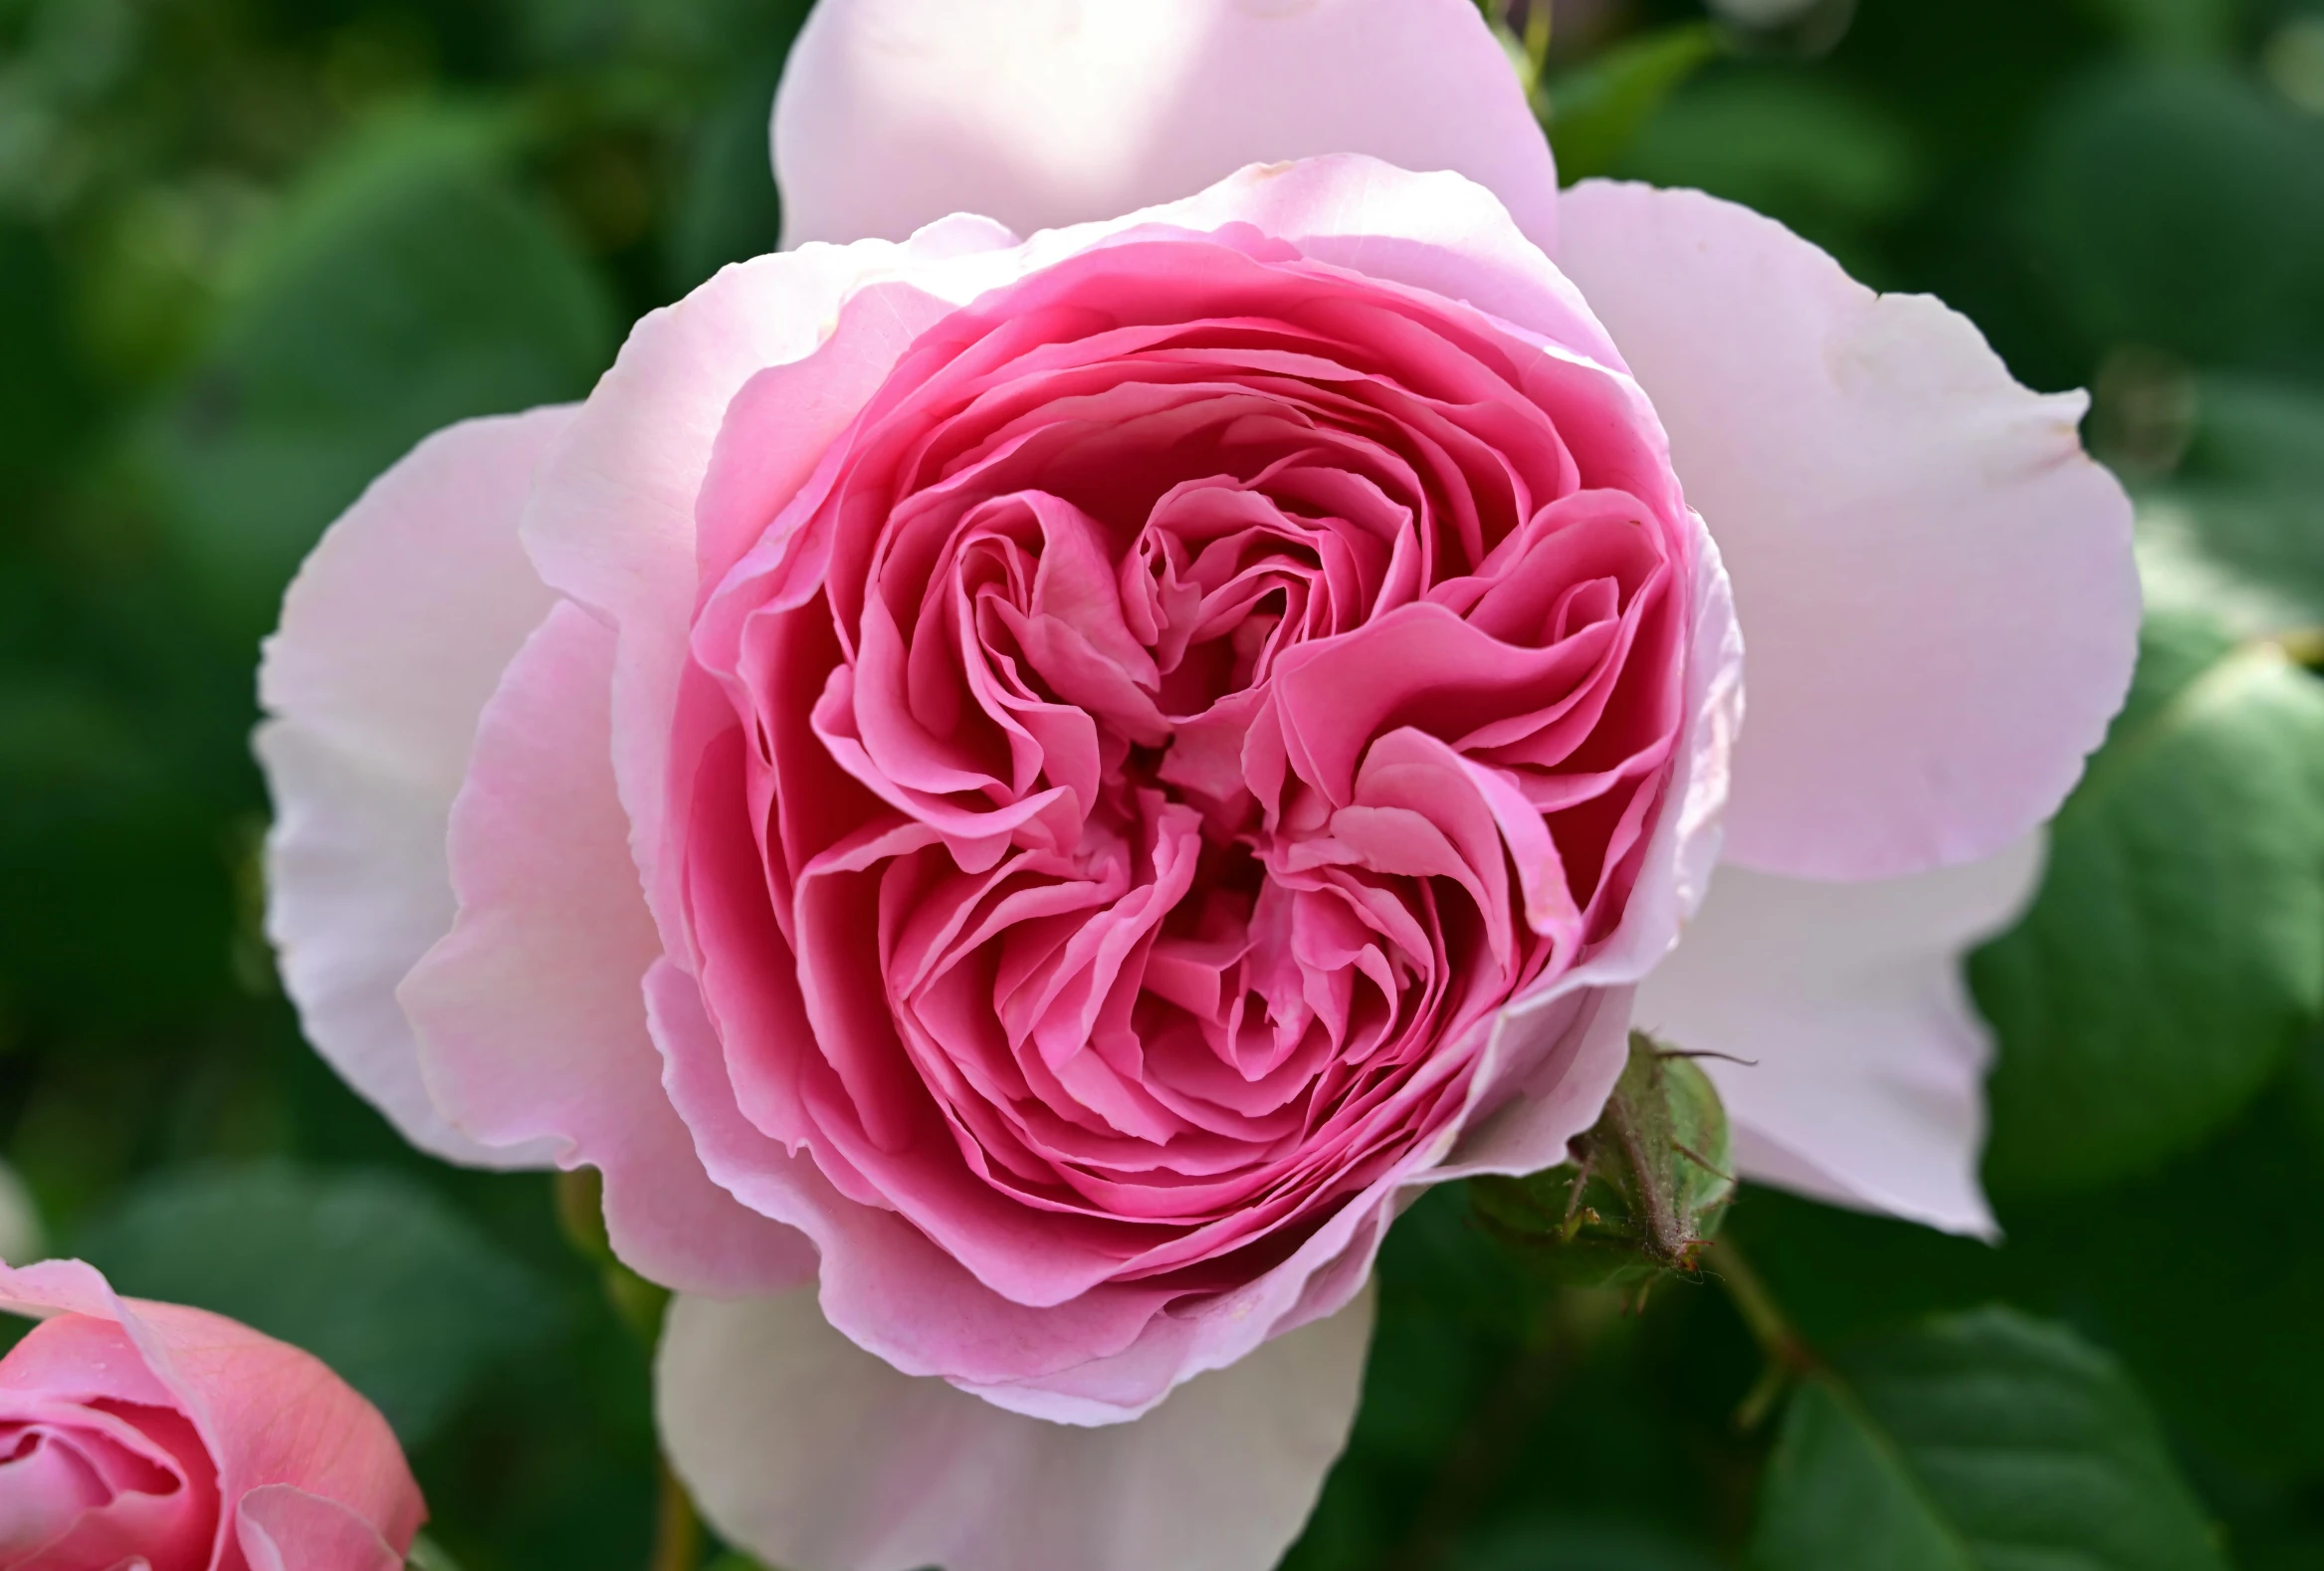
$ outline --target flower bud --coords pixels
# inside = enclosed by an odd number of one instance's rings
[[[1574,1141],[1568,1163],[1522,1179],[1480,1179],[1473,1188],[1476,1206],[1486,1223],[1505,1237],[1532,1248],[1559,1278],[1578,1283],[1646,1285],[1665,1271],[1691,1272],[1735,1193],[1728,1124],[1717,1090],[1690,1055],[1664,1046],[1643,1032],[1631,1032],[1629,1059],[1597,1124]]]

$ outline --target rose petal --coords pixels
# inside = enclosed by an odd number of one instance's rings
[[[723,1536],[795,1571],[1266,1571],[1298,1533],[1353,1423],[1373,1316],[1369,1294],[1335,1316],[1271,1343],[1231,1369],[1200,1376],[1139,1422],[1089,1430],[1009,1414],[936,1380],[903,1376],[826,1325],[811,1293],[733,1303],[683,1297],[673,1304],[657,1365],[658,1418],[674,1464]]]
[[[1413,170],[1453,169],[1494,191],[1539,245],[1552,241],[1556,198],[1555,164],[1507,58],[1468,0],[824,0],[796,41],[775,107],[774,146],[788,246],[815,239],[900,238],[948,212],[984,212],[1022,231],[1103,218],[1191,194],[1244,164],[1363,151]]]
[[[1558,259],[1597,312],[1661,414],[1689,501],[1708,522],[1728,562],[1749,654],[1750,715],[1737,752],[1726,855],[1759,870],[1827,879],[1891,877],[1993,856],[2049,815],[2071,787],[2128,688],[2141,602],[2129,548],[2130,508],[2119,486],[2080,449],[2081,395],[2038,397],[2015,383],[1970,323],[1927,296],[1875,296],[1815,248],[1749,210],[1696,193],[1593,181],[1567,193]]]
[[[400,1571],[405,1561],[369,1523],[335,1502],[289,1485],[268,1485],[246,1493],[236,1509],[238,1541],[252,1571]]]
[[[847,396],[800,400],[735,474],[706,494],[705,479],[729,407],[756,374],[816,353],[846,296],[875,277],[1003,247],[1015,238],[987,221],[962,219],[932,227],[902,247],[876,242],[763,257],[725,270],[683,300],[644,318],[544,464],[523,525],[525,543],[548,584],[613,621],[621,638],[615,678],[615,769],[622,800],[638,830],[633,839],[658,914],[666,892],[657,868],[675,697],[699,584],[697,506],[725,513],[796,487],[856,411]],[[842,362],[821,367],[836,380],[869,393],[905,344],[876,327],[855,344],[833,345]]]
[[[1461,1131],[1453,1126],[1367,1185],[1271,1271],[1161,1312],[1176,1291],[1163,1281],[1116,1282],[1049,1310],[1006,1301],[899,1217],[861,1167],[868,1151],[798,1143],[794,1099],[838,1093],[806,1076],[784,1083],[712,1028],[694,970],[706,962],[673,891],[686,838],[661,803],[690,801],[691,758],[714,739],[689,732],[677,678],[706,563],[720,567],[834,433],[821,422],[845,400],[814,405],[760,450],[725,402],[738,388],[779,406],[795,391],[753,361],[770,354],[812,383],[803,355],[866,375],[899,345],[876,307],[967,300],[1078,251],[1184,229],[1217,231],[1221,248],[1281,256],[1287,234],[1323,262],[1476,302],[1543,354],[1534,371],[1563,385],[1593,377],[1618,392],[1601,411],[1619,434],[1658,515],[1681,516],[1677,487],[1659,473],[1659,432],[1634,385],[1583,363],[1613,352],[1577,294],[1485,194],[1455,174],[1415,175],[1354,155],[1243,173],[1198,198],[1112,222],[1045,234],[1012,251],[981,247],[992,226],[955,223],[920,233],[908,247],[818,248],[741,267],[645,326],[545,468],[525,531],[548,578],[616,627],[612,748],[622,800],[666,942],[648,994],[667,1086],[716,1182],[758,1212],[811,1234],[819,1247],[822,1309],[852,1340],[898,1367],[942,1375],[998,1406],[1049,1419],[1099,1423],[1138,1416],[1190,1376],[1237,1362],[1270,1338],[1329,1315],[1358,1292],[1401,1189],[1436,1180]],[[1544,1117],[1501,1119],[1481,1162],[1555,1161],[1620,1066],[1616,1052],[1573,1051],[1588,992],[1630,984],[1665,953],[1714,865],[1741,655],[1717,554],[1697,536],[1678,793],[1638,850],[1638,888],[1619,924],[1556,990],[1513,1007],[1456,1110],[1465,1125],[1523,1095],[1542,1097]],[[811,537],[770,541],[762,566],[782,585],[788,554],[816,561]]]
[[[341,1074],[419,1146],[452,1160],[503,1166],[529,1166],[543,1155],[533,1150],[485,1151],[446,1126],[429,1103],[394,986],[451,924],[455,909],[443,852],[446,818],[464,773],[479,714],[512,656],[553,601],[520,548],[516,528],[537,462],[574,411],[561,407],[458,424],[432,436],[375,482],[322,539],[288,591],[280,630],[267,642],[260,675],[261,701],[271,716],[255,743],[275,795],[276,821],[268,843],[269,931],[309,1037]]]
[[[627,822],[614,790],[608,728],[615,635],[572,603],[562,602],[522,650],[483,716],[468,784],[452,809],[449,858],[461,908],[455,927],[414,969],[400,994],[416,1029],[425,1074],[447,1118],[480,1144],[549,1150],[562,1165],[594,1164],[604,1174],[606,1222],[617,1253],[644,1275],[697,1290],[739,1293],[781,1289],[813,1273],[813,1253],[799,1233],[750,1212],[710,1181],[660,1083],[661,1061],[647,1027],[642,982],[662,951],[628,849]]]
[[[52,1367],[35,1342],[76,1322],[34,1331],[7,1362],[6,1388],[15,1392],[73,1382],[79,1395],[116,1393],[120,1400],[153,1404],[161,1396],[191,1421],[218,1469],[219,1492],[228,1501],[268,1484],[288,1484],[329,1499],[373,1523],[392,1546],[408,1546],[426,1511],[392,1432],[374,1408],[310,1354],[213,1313],[181,1306],[120,1299],[96,1269],[77,1260],[57,1260],[13,1270],[0,1266],[0,1310],[22,1314],[83,1316],[123,1329],[145,1367],[136,1371],[60,1354]]]
[[[1960,972],[1964,952],[2012,921],[2038,882],[2043,838],[2035,834],[1979,863],[1901,879],[1842,886],[1724,868],[1677,950],[1640,988],[1636,1022],[1678,1048],[1733,1055],[1750,1063],[1705,1060],[1736,1128],[1738,1154],[1746,1175],[1842,1205],[1882,1211],[1957,1233],[1990,1234],[1995,1228],[1976,1176],[1984,1129],[1983,1079],[1991,1051],[1990,1034],[1975,1012]]]

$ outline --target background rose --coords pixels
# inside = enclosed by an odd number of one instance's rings
[[[46,1317],[0,1361],[0,1564],[42,1571],[108,1571],[131,1563],[168,1571],[396,1571],[426,1513],[396,1442],[378,1413],[314,1357],[216,1315],[180,1306],[119,1299],[95,1270],[75,1260],[0,1270],[0,1308]]]
[[[996,9],[966,29],[906,6],[820,9],[778,114],[789,159],[826,149],[848,177],[802,179],[789,215],[801,233],[915,232],[756,260],[644,323],[585,405],[447,431],[388,474],[332,532],[293,588],[263,679],[278,802],[273,928],[316,1037],[441,1150],[549,1154],[602,1169],[614,1248],[647,1274],[699,1293],[771,1294],[813,1268],[829,1324],[907,1376],[938,1376],[1018,1414],[1087,1425],[1136,1419],[1192,1376],[1343,1424],[1357,1397],[1346,1315],[1307,1334],[1340,1356],[1238,1360],[1353,1303],[1404,1187],[1548,1166],[1598,1113],[1635,1014],[1724,1063],[1748,1173],[1968,1231],[1990,1226],[1973,1174],[1983,1042],[1951,977],[1959,949],[2015,910],[2039,861],[2027,834],[2067,791],[2127,683],[2137,606],[2121,491],[2079,453],[2076,402],[2025,393],[1963,321],[1929,300],[1876,298],[1776,225],[1705,197],[1599,183],[1555,202],[1548,170],[1486,162],[1510,196],[1346,155],[1252,169],[1177,203],[1030,240],[925,206],[1008,170],[1030,211],[1058,197],[1039,172],[1081,144],[1023,117],[1011,75],[942,55],[951,37],[1084,85],[1178,25],[1136,7],[1115,30]],[[1150,1563],[1163,1543],[1119,1541],[1101,1487],[1033,1516],[947,1504],[1003,1417],[954,1417],[841,1497],[772,1482],[766,1430],[839,1413],[875,1453],[916,1405],[882,1403],[878,1365],[765,1356],[742,1317],[683,1312],[665,1347],[664,1433],[718,1521],[794,1565]],[[1169,1554],[1259,1565],[1297,1526],[1326,1445],[1186,1425],[1190,1497],[1260,1476]],[[1316,547],[1245,556],[1299,614],[1259,622],[1187,541],[1234,507],[1280,537],[1303,506],[1339,551],[1371,535],[1411,558],[1404,592]],[[1242,125],[1241,154],[1357,134],[1390,153],[1490,146],[1495,112],[1434,100],[1357,127],[1285,119],[1274,96]],[[445,798],[385,805],[366,760],[430,749],[455,780],[479,692],[493,684],[448,823],[456,924],[421,957],[442,885],[389,846],[433,844]],[[1238,966],[1272,899],[1315,894],[1355,924],[1346,962],[1202,983],[1206,944]],[[1492,40],[1453,3],[1329,17],[1373,59],[1422,25],[1434,60],[1485,62]],[[1385,1070],[1341,1075],[1328,987],[1350,969],[1381,991]],[[1218,1028],[1270,988],[1269,1017],[1305,1028],[1278,1087]],[[1618,628],[1621,656],[1570,691],[1550,669]],[[1222,10],[1220,104],[1238,106],[1236,28],[1284,36]],[[925,113],[890,114],[867,85],[895,63]],[[1705,887],[1724,823],[1729,861],[1700,924],[1657,970]],[[1099,1473],[1138,1464],[1136,1444],[1091,1440]],[[894,1539],[892,1517],[926,1499],[928,1541]],[[1479,63],[1459,78],[1510,104],[1517,84]],[[1754,719],[1737,747],[1739,615]],[[877,170],[955,171],[917,196]]]

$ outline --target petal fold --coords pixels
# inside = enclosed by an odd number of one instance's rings
[[[813,1272],[813,1255],[801,1234],[749,1211],[713,1183],[660,1083],[661,1060],[647,1027],[643,982],[661,949],[627,845],[628,824],[615,791],[608,736],[615,634],[571,602],[560,603],[521,652],[483,717],[468,784],[453,806],[449,842],[459,920],[408,977],[400,996],[417,1031],[422,1064],[438,1105],[463,1133],[488,1149],[547,1149],[561,1165],[593,1164],[604,1175],[607,1231],[620,1257],[651,1279],[699,1290],[738,1293],[783,1288]]]
[[[1554,162],[1511,64],[1469,0],[824,0],[795,43],[776,104],[773,143],[785,214],[785,243],[903,237],[950,212],[983,212],[1023,232],[1112,216],[1194,193],[1245,165],[1356,151],[1418,171],[1453,170],[1494,191],[1537,245],[1551,244],[1557,196]]]
[[[1927,296],[1878,295],[1853,281],[1824,253],[1767,218],[1700,193],[1590,180],[1566,194],[1558,254],[1660,412],[1688,499],[1710,526],[1730,571],[1748,655],[1749,718],[1737,751],[1726,857],[1765,872],[1837,880],[1899,876],[1994,856],[2050,815],[2072,786],[2128,688],[2140,611],[2127,497],[2078,441],[2083,395],[2038,396],[2015,383],[1970,322]]]
[[[444,850],[447,818],[464,775],[479,716],[512,657],[554,602],[519,545],[518,526],[537,463],[574,411],[560,407],[465,422],[433,435],[377,480],[324,536],[288,591],[280,629],[267,641],[260,674],[261,702],[270,716],[255,740],[275,799],[276,821],[268,841],[269,934],[310,1040],[340,1073],[420,1147],[452,1161],[522,1167],[541,1160],[537,1149],[489,1151],[453,1131],[433,1109],[421,1080],[411,1030],[393,995],[403,976],[452,925],[454,904]]]
[[[236,1506],[238,1542],[252,1571],[401,1571],[405,1560],[367,1522],[335,1502],[289,1485],[273,1484],[251,1490]]]
[[[935,1379],[904,1376],[828,1327],[810,1291],[737,1303],[681,1296],[672,1306],[657,1365],[658,1414],[671,1460],[721,1534],[791,1571],[1268,1571],[1298,1534],[1354,1422],[1373,1317],[1369,1293],[1336,1315],[1271,1342],[1234,1367],[1196,1378],[1140,1421],[1090,1430],[1009,1414]]]
[[[1992,1052],[1991,1035],[1970,1002],[1961,967],[1966,951],[2014,920],[2038,882],[2045,838],[2036,833],[1982,862],[1906,878],[1842,886],[1724,867],[1675,953],[1643,983],[1634,1011],[1637,1023],[1678,1048],[1730,1055],[1703,1063],[1727,1103],[1744,1175],[1836,1204],[1891,1214],[1950,1232],[1991,1235],[1995,1227],[1977,1177],[1984,1130],[1983,1080]]]

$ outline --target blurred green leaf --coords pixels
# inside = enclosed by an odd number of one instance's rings
[[[1777,1190],[1747,1185],[1731,1212],[1726,1231],[1760,1272],[1800,1335],[1813,1345],[1828,1345],[1901,1326],[1937,1310],[1967,1310],[2007,1294],[2009,1255],[1986,1243],[1885,1217],[1823,1205]]]
[[[65,293],[56,260],[39,234],[11,224],[0,226],[0,485],[18,505],[38,479],[45,478],[70,456],[92,400],[83,371],[71,353],[66,334]]]
[[[552,1302],[540,1282],[438,1197],[410,1179],[386,1173],[345,1176],[269,1166],[237,1172],[158,1172],[74,1239],[80,1254],[101,1268],[122,1293],[208,1308],[315,1353],[379,1407],[408,1448],[422,1444],[454,1411],[477,1380],[499,1361],[554,1330]]]
[[[2005,1309],[1947,1317],[1857,1347],[1796,1391],[1765,1479],[1748,1561],[1755,1571],[2000,1571],[2038,1565],[2087,1567],[2092,1571],[2225,1571],[2204,1513],[2177,1471],[2141,1399],[2110,1359],[2063,1330]]]
[[[2139,527],[2142,561],[2157,603],[2201,606],[2241,637],[2260,637],[2324,629],[2324,396],[2287,381],[2215,374],[2193,381],[2193,424],[2184,458],[2170,481],[2145,489],[2140,498]]]
[[[2199,1143],[2237,1112],[2324,1010],[2324,687],[2269,643],[2241,644],[2204,615],[2158,609],[2147,621],[2137,681],[2126,709],[2052,827],[2049,870],[2034,905],[2018,926],[1971,957],[1971,984],[2003,1046],[1989,1084],[1993,1124],[1985,1174],[1997,1193],[2060,1193],[2120,1179]]]
[[[1929,185],[1928,164],[1910,128],[1882,104],[1829,78],[1801,70],[1762,67],[1705,79],[1680,92],[1642,129],[1616,166],[1616,172],[1660,185],[1698,188],[1777,218],[1804,236],[1852,261],[1865,231],[1900,220],[1921,198]]]
[[[370,125],[323,161],[293,194],[284,215],[243,270],[213,344],[156,431],[149,456],[167,511],[208,595],[238,632],[264,630],[291,571],[327,523],[377,474],[429,431],[457,419],[581,396],[611,355],[613,313],[602,283],[535,206],[513,191],[505,175],[514,123],[505,117],[437,109],[398,113]]]
[[[1702,1550],[1640,1525],[1576,1522],[1527,1524],[1490,1534],[1455,1559],[1452,1571],[1717,1571],[1719,1562]]]
[[[781,56],[739,71],[696,128],[676,190],[666,243],[672,285],[681,292],[691,290],[728,264],[775,250],[780,240],[781,209],[773,179],[768,136],[769,113],[782,63]]]
[[[2274,1479],[2324,1467],[2324,1221],[2313,1199],[2314,1175],[2324,1167],[2324,1041],[2312,1040],[2223,1138],[2130,1186],[2093,1199],[2009,1207],[2003,1212],[2010,1258],[2029,1284],[2086,1323],[2123,1356],[2174,1428],[2211,1454]]]
[[[1561,178],[1568,183],[1607,172],[1675,90],[1720,53],[1718,31],[1707,23],[1678,24],[1621,41],[1585,65],[1561,74],[1546,87],[1547,122]]]
[[[164,1021],[222,989],[233,915],[229,848],[200,801],[155,743],[150,717],[79,672],[24,673],[0,666],[0,995],[33,1013],[91,1024]]]
[[[2083,8],[2112,27],[2121,37],[2147,51],[2160,54],[2211,57],[2224,56],[2233,45],[2243,9],[2238,0],[2080,0]]]
[[[2054,305],[2094,350],[2134,342],[2172,351],[2196,363],[2324,374],[2324,121],[2300,113],[2238,73],[2193,66],[2128,65],[2101,73],[2061,101],[2035,134],[2020,195],[2020,222],[2028,250]]]

